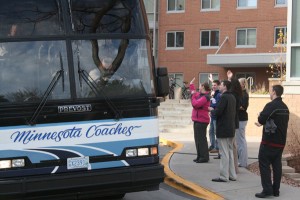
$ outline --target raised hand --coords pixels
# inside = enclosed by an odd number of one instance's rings
[[[213,77],[211,73],[210,73],[208,78],[210,82],[213,82]]]
[[[190,84],[193,84],[195,80],[195,76],[190,82]]]

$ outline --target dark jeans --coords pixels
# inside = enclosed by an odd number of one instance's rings
[[[274,192],[276,193],[279,192],[280,185],[282,173],[282,164],[281,162],[283,150],[282,148],[271,147],[267,145],[262,144],[260,145],[259,154],[259,165],[261,176],[261,182],[263,189],[264,192],[271,194]],[[271,174],[271,167],[269,166],[272,166],[273,172],[273,183],[272,185]]]
[[[209,160],[208,144],[206,134],[206,132],[208,124],[206,123],[194,122],[194,137],[197,153],[197,159]]]

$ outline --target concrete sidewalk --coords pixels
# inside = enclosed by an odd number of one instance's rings
[[[232,181],[225,183],[212,182],[211,179],[219,177],[219,159],[213,159],[218,154],[210,154],[210,159],[209,163],[194,163],[192,159],[195,159],[196,153],[193,134],[189,131],[181,133],[160,133],[160,138],[164,141],[169,141],[174,142],[173,144],[179,144],[179,147],[166,157],[164,161],[165,168],[167,171],[167,176],[166,180],[171,179],[173,180],[169,182],[180,182],[176,185],[182,186],[181,190],[186,191],[191,194],[205,199],[219,199],[238,200],[257,199],[254,194],[262,191],[260,180],[260,177],[244,168],[241,168],[236,181]],[[285,184],[281,184],[280,195],[279,197],[270,197],[266,199],[287,200],[295,200],[300,198],[300,188],[290,186]],[[257,160],[260,138],[247,138],[248,146],[248,164],[258,161]],[[197,189],[196,193],[190,192]]]

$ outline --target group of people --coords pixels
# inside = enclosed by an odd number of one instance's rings
[[[194,137],[196,148],[197,156],[193,161],[197,163],[205,163],[209,162],[209,152],[213,153],[217,152],[218,156],[214,158],[220,158],[220,176],[211,180],[215,182],[221,182],[236,181],[239,167],[247,167],[248,154],[245,133],[248,117],[247,111],[249,104],[249,97],[247,89],[247,80],[244,78],[237,79],[233,77],[233,72],[227,71],[227,80],[220,81],[218,80],[212,80],[212,76],[209,78],[212,84],[212,92],[207,82],[199,84],[199,92],[196,91],[194,84],[195,78],[190,82],[192,111],[192,120],[194,123]],[[263,191],[254,195],[259,198],[264,198],[272,195],[279,196],[279,190],[282,172],[281,159],[286,140],[286,136],[289,117],[289,110],[282,100],[283,88],[281,85],[275,85],[270,92],[270,97],[272,101],[268,103],[258,117],[256,125],[259,126],[264,125],[262,140],[259,152],[259,166],[261,174],[261,180]],[[209,123],[210,125],[209,133],[210,141],[210,146],[208,147],[206,133]],[[271,177],[272,169],[273,171],[273,182]]]

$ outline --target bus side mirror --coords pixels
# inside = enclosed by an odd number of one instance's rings
[[[168,95],[169,93],[169,80],[167,68],[163,67],[158,67],[156,71],[157,75],[157,96],[160,97],[164,97]]]

